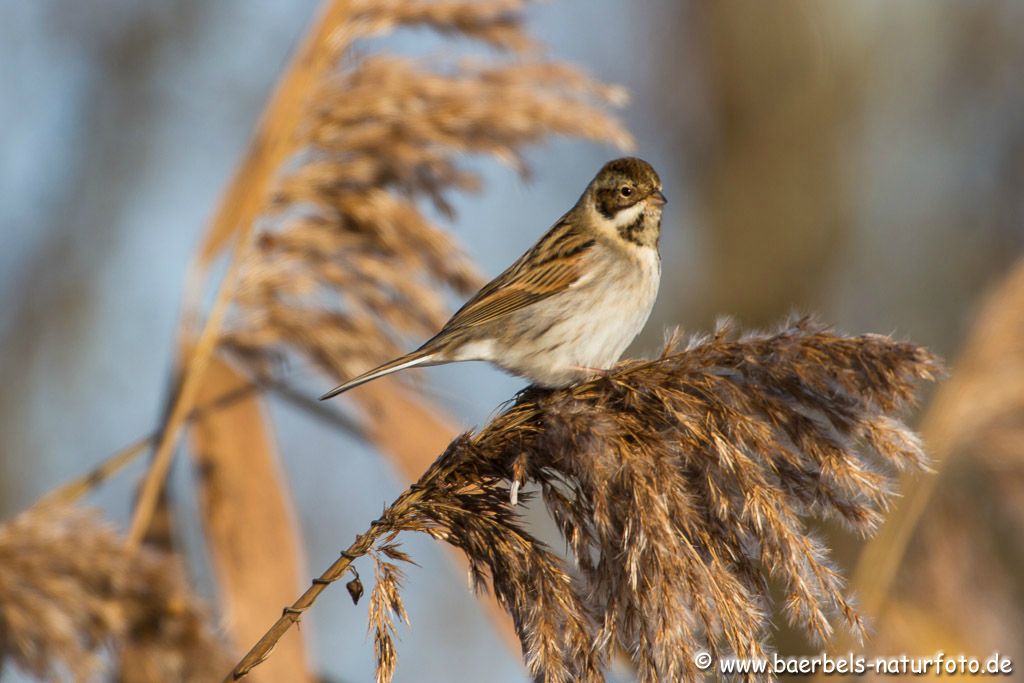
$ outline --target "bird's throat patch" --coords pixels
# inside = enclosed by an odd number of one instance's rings
[[[647,229],[646,216],[642,211],[639,216],[632,222],[618,227],[618,232],[621,238],[639,246],[649,246],[651,243],[651,239]]]

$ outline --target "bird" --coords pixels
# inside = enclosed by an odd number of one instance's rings
[[[413,351],[351,379],[321,396],[324,401],[372,380],[408,368],[474,360],[487,361],[538,386],[551,389],[565,387],[603,373],[613,366],[645,325],[658,293],[661,269],[659,246],[661,217],[666,200],[659,175],[649,163],[636,157],[611,160],[599,170],[578,200],[533,247],[469,299],[432,338]]]

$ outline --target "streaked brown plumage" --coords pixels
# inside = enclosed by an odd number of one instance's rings
[[[531,249],[469,300],[432,339],[416,350],[344,383],[321,398],[327,399],[373,379],[409,367],[469,360],[485,360],[544,387],[566,386],[615,363],[646,322],[657,293],[660,276],[658,242],[664,197],[659,176],[647,162],[632,157],[607,162],[572,208]]]

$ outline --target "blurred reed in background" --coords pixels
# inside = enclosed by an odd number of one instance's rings
[[[940,388],[922,421],[922,434],[937,462],[938,476],[915,484],[889,529],[864,549],[854,583],[869,610],[877,616],[879,633],[871,648],[874,653],[947,651],[988,655],[997,650],[1012,658],[1019,653],[1024,629],[1024,594],[1021,590],[1022,547],[1018,539],[1024,538],[1024,389],[1024,261],[986,299],[949,381]]]
[[[19,668],[41,679],[96,680],[104,670],[104,648],[113,645],[126,654],[119,669],[119,679],[126,682],[216,680],[229,664],[228,655],[211,626],[209,611],[192,595],[177,558],[152,549],[128,552],[118,532],[91,510],[53,504],[41,504],[0,525],[0,602],[1,608],[0,663],[12,660]]]

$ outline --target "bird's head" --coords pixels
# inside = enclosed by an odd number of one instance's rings
[[[638,158],[626,157],[608,162],[597,174],[584,193],[583,199],[596,213],[595,220],[606,229],[613,230],[621,237],[637,244],[656,245],[659,231],[662,208],[666,202],[659,176],[650,164]]]

